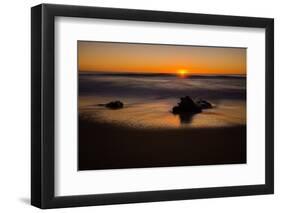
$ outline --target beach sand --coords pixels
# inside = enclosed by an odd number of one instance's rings
[[[118,169],[125,168],[167,167],[172,166],[211,165],[209,164],[237,164],[246,163],[246,125],[240,125],[229,127],[199,128],[178,128],[140,129],[106,123],[99,122],[93,119],[90,120],[79,118],[78,170]]]

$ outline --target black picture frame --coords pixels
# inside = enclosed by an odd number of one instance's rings
[[[74,6],[46,4],[42,4],[31,8],[31,98],[31,132],[31,204],[42,209],[51,208],[70,207],[128,203],[147,202],[219,197],[270,194],[274,193],[274,19],[264,18],[200,14],[157,11],[123,9],[119,9],[96,7]],[[57,16],[70,17],[93,18],[124,20],[128,20],[154,22],[191,24],[248,27],[255,28],[264,28],[266,33],[265,63],[266,104],[265,115],[266,113],[265,160],[265,184],[257,185],[233,186],[206,188],[153,191],[105,194],[63,196],[55,197],[54,192],[55,187],[54,152],[55,115],[54,106],[55,102],[54,97],[55,93],[54,76],[54,21]]]

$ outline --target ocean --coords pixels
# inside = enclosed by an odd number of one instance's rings
[[[246,76],[236,75],[194,75],[183,78],[175,75],[165,74],[145,74],[139,73],[135,74],[113,73],[99,73],[79,72],[79,115],[86,115],[98,122],[114,124],[134,128],[149,128],[153,129],[174,128],[205,128],[234,126],[246,124]],[[211,102],[214,107],[197,114],[185,116],[174,115],[171,111],[173,107],[178,103],[183,96],[188,96],[195,100],[199,99],[203,99]],[[117,100],[124,102],[124,108],[115,110],[109,109],[100,105]]]

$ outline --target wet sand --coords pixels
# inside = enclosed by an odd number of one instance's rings
[[[127,168],[162,167],[175,166],[208,165],[213,164],[231,164],[246,163],[246,126],[242,125],[230,127],[204,128],[185,128],[171,129],[167,128],[153,129],[140,129],[99,122],[92,120],[83,119],[79,117],[78,170],[116,169]]]

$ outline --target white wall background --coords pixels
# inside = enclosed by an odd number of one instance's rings
[[[40,210],[29,205],[30,189],[30,7],[43,2],[35,0],[23,1],[19,0],[1,1],[0,59],[1,63],[0,70],[0,93],[1,97],[0,112],[0,165],[1,170],[0,181],[0,212],[39,212]],[[137,204],[132,204],[76,208],[49,210],[51,212],[123,212],[209,212],[225,212],[229,213],[246,212],[280,212],[281,208],[281,147],[280,143],[281,137],[281,121],[280,116],[281,110],[281,75],[279,71],[281,67],[279,59],[281,54],[280,40],[281,36],[281,3],[277,0],[252,1],[248,0],[234,0],[230,1],[222,0],[195,0],[191,1],[185,0],[172,0],[168,1],[160,0],[121,0],[117,1],[111,0],[104,1],[100,0],[45,0],[44,3],[50,3],[113,7],[118,7],[139,9],[164,10],[201,13],[235,15],[267,17],[275,18],[275,133],[275,195],[256,196],[229,198],[207,199]]]

